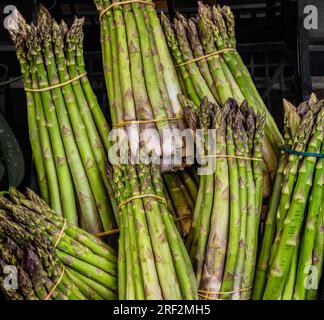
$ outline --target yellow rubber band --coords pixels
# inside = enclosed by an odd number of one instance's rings
[[[44,88],[34,89],[24,88],[26,92],[42,92],[54,89],[59,88],[66,85],[71,83],[81,78],[87,74],[87,72],[84,73],[76,77],[65,82],[61,83],[48,87]]]
[[[188,64],[202,60],[213,56],[216,55],[220,54],[224,52],[233,51],[237,51],[236,49],[232,48],[227,48],[220,50],[197,58],[190,60],[180,64],[175,65],[176,67],[180,67]]]
[[[188,214],[187,214],[185,215],[184,215],[175,219],[174,221],[176,222],[186,219],[192,218],[192,215]]]
[[[124,1],[113,3],[106,8],[100,13],[99,20],[101,20],[104,15],[112,8],[116,6],[127,4],[138,3],[143,4],[150,5],[154,7],[155,7],[155,3],[149,1],[139,0],[130,0],[128,1]]]
[[[53,294],[57,287],[59,285],[63,278],[65,271],[65,267],[63,266],[62,272],[58,280],[52,289],[45,298],[44,300],[49,300]]]
[[[111,235],[117,234],[121,231],[119,229],[115,229],[113,230],[107,231],[94,234],[95,236],[100,237],[110,236]],[[192,217],[192,215],[186,214],[188,215],[184,215],[180,217],[179,217],[173,221],[177,222],[184,219],[188,219]],[[162,200],[162,197],[161,198]]]
[[[60,232],[54,245],[55,249],[61,240],[64,234],[64,232],[66,228],[67,224],[67,220],[65,218],[64,221],[63,226]]]
[[[229,299],[215,298],[206,296],[198,293],[198,296],[204,299],[208,300],[219,301],[224,301]],[[250,296],[249,298],[239,299],[237,300],[250,300]]]
[[[107,231],[94,234],[94,235],[98,237],[102,237],[112,235],[119,233],[120,230],[119,229],[115,229],[113,230]]]
[[[111,126],[114,128],[120,128],[126,126],[124,125],[133,124],[142,124],[155,123],[165,121],[180,120],[184,118],[180,117],[167,117],[165,118],[154,119],[148,120],[129,120],[121,122],[122,123],[114,124]]]
[[[263,161],[263,159],[250,157],[239,156],[227,155],[204,155],[199,157],[204,158],[230,158],[237,159],[248,160],[259,161]]]
[[[250,286],[250,287],[238,289],[236,290],[225,292],[215,292],[200,290],[196,290],[199,292],[197,293],[208,294],[217,295],[230,294],[242,292],[251,290],[253,287],[254,286]]]
[[[120,209],[128,203],[132,201],[137,199],[148,198],[153,198],[158,200],[162,202],[166,205],[167,205],[167,200],[163,197],[153,194],[143,194],[145,195],[140,195],[134,196],[121,202],[118,207],[118,211],[120,211]]]

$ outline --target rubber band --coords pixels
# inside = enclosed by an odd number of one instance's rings
[[[119,229],[115,229],[113,230],[107,231],[94,234],[94,236],[101,237],[109,236],[112,235],[117,234],[121,231]],[[173,220],[176,222],[177,222],[184,219],[188,219],[192,217],[192,215],[187,214],[182,216],[175,219]]]
[[[236,49],[232,48],[224,48],[226,49],[219,50],[209,54],[193,59],[180,64],[175,65],[175,67],[179,67],[195,62],[211,57],[215,55],[221,54],[221,53],[229,51],[237,51]]]
[[[297,155],[301,156],[312,157],[320,158],[324,158],[324,154],[320,153],[307,152],[303,152],[294,150],[287,147],[283,147],[282,150],[289,154]]]
[[[148,198],[153,198],[158,200],[162,202],[166,205],[167,205],[167,200],[163,197],[153,194],[143,194],[145,195],[140,195],[134,196],[121,202],[118,206],[118,210],[119,212],[121,208],[130,202],[137,199]]]
[[[95,236],[100,237],[108,236],[113,235],[119,233],[120,230],[119,229],[115,229],[113,230],[107,231],[94,234]]]
[[[100,13],[99,20],[101,20],[104,15],[112,8],[116,6],[127,4],[137,3],[149,5],[153,6],[155,9],[155,3],[151,2],[152,1],[136,0],[131,0],[127,1],[122,1],[114,3],[113,3],[106,8]]]
[[[218,295],[231,294],[247,291],[251,290],[253,287],[254,286],[250,286],[250,287],[238,289],[236,290],[224,292],[215,292],[200,290],[196,290],[199,292],[197,293],[209,294]]]
[[[79,75],[76,77],[65,82],[61,83],[51,86],[44,88],[32,89],[28,88],[24,88],[25,91],[28,92],[42,92],[54,89],[59,88],[66,85],[71,83],[81,78],[87,74],[87,72],[82,73],[84,74]]]
[[[204,299],[208,300],[219,301],[224,301],[229,299],[216,298],[212,297],[210,297],[206,296],[198,293],[198,296]],[[245,300],[250,300],[250,297],[246,298],[240,299],[237,299],[242,301]]]
[[[63,226],[60,232],[54,245],[55,249],[57,247],[62,238],[64,234],[64,232],[66,228],[67,224],[67,220],[65,218],[64,221]]]
[[[229,158],[246,160],[259,161],[263,161],[263,159],[258,158],[248,157],[232,155],[204,155],[199,157],[204,158]]]
[[[49,300],[53,294],[57,287],[61,282],[63,278],[65,272],[65,268],[63,265],[63,269],[61,274],[58,280],[54,286],[45,298],[44,300]]]
[[[184,119],[181,117],[168,117],[164,118],[155,119],[147,120],[129,120],[121,122],[122,123],[114,124],[111,126],[114,128],[120,128],[126,126],[124,125],[133,124],[142,124],[155,123],[164,121],[168,121],[179,120]]]
[[[192,218],[192,215],[188,214],[186,214],[184,215],[179,217],[173,220],[176,222],[180,222],[179,221],[187,219]]]

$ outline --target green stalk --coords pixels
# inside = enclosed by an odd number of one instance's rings
[[[161,12],[161,21],[164,32],[168,45],[173,56],[173,61],[174,59],[175,64],[179,65],[185,62],[184,61],[175,35],[170,22],[166,16]],[[200,103],[200,99],[195,90],[191,77],[184,66],[179,66],[178,69],[179,73],[180,73],[186,88],[186,92],[188,93],[188,96],[197,107]]]
[[[201,101],[204,97],[208,97],[211,102],[215,102],[214,97],[207,84],[200,72],[199,68],[195,61],[186,65],[187,72],[189,73],[197,94]],[[194,59],[193,53],[188,40],[185,28],[181,21],[179,19],[175,19],[173,25],[178,42],[184,61],[189,61]]]
[[[238,254],[240,237],[240,231],[241,227],[240,222],[240,190],[238,166],[238,160],[234,158],[228,158],[229,175],[230,197],[230,209],[229,232],[229,236],[226,257],[225,267],[222,281],[221,292],[228,292],[233,290],[233,285],[235,272],[235,268]],[[230,156],[235,156],[236,154],[235,146],[233,136],[233,126],[234,112],[227,116],[226,137],[227,154]],[[228,293],[220,296],[223,299],[228,299],[231,297]]]
[[[205,55],[202,44],[201,43],[198,32],[198,29],[196,21],[192,18],[190,18],[187,25],[185,25],[187,29],[187,33],[190,44],[195,58],[199,58]],[[215,83],[211,74],[208,63],[207,59],[202,59],[204,60],[197,61],[198,66],[201,73],[205,80],[208,85],[209,88],[216,100],[217,101],[219,101],[219,98]]]
[[[146,88],[145,80],[143,76],[144,70],[142,59],[140,41],[140,35],[137,29],[135,18],[130,5],[124,5],[124,14],[127,36],[127,42],[129,50],[130,62],[130,68],[133,92],[137,118],[141,120],[153,120],[154,116]],[[160,138],[155,129],[155,125],[151,123],[141,125],[140,140],[148,149],[149,151],[153,150],[160,145]]]
[[[62,210],[61,215],[64,212],[76,212],[75,199],[73,185],[71,176],[67,161],[63,143],[53,102],[51,92],[47,90],[42,92],[41,93],[44,108],[45,112],[54,155],[56,164],[57,175],[60,188],[60,195],[62,202]],[[30,36],[30,40],[28,45],[30,49],[30,53],[33,57],[39,81],[39,88],[45,88],[49,87],[49,83],[47,79],[47,75],[42,56],[41,55],[41,48],[36,33]]]
[[[308,195],[311,187],[314,170],[316,162],[316,158],[306,157],[303,161],[299,169],[297,182],[294,188],[291,204],[288,211],[286,220],[283,229],[277,252],[275,256],[274,261],[271,267],[268,281],[263,298],[266,299],[278,299],[281,295],[288,276],[289,268],[291,264],[292,256],[294,249],[298,244],[298,237],[304,218],[304,213]],[[320,150],[324,135],[323,126],[324,108],[318,113],[314,132],[308,145],[307,152],[319,152]]]
[[[107,155],[104,149],[98,132],[92,116],[91,110],[83,91],[80,80],[72,81],[72,86],[76,102],[87,134],[91,149],[105,187],[111,199],[113,199],[113,193],[111,185],[107,177],[106,170]],[[76,45],[77,39],[82,31],[83,19],[75,19],[75,20],[65,38],[66,50],[66,63],[68,74],[71,79],[79,76],[79,74],[76,67],[75,56]],[[111,204],[102,191],[99,195],[103,196],[101,204],[97,198],[97,203],[99,203],[98,208],[104,228],[113,223],[112,210]],[[103,211],[101,214],[100,206],[104,207]],[[110,217],[106,219],[105,215]],[[96,192],[94,196],[96,197]]]
[[[35,167],[36,169],[38,182],[42,196],[48,203],[50,200],[50,195],[49,188],[43,154],[42,152],[41,135],[40,128],[38,127],[37,118],[36,104],[34,98],[33,93],[29,92],[26,92],[27,108],[27,114],[29,133],[29,138],[31,146]],[[28,64],[26,54],[24,50],[24,38],[26,37],[25,30],[20,33],[14,30],[9,29],[10,36],[15,44],[16,48],[16,52],[17,58],[20,62],[21,72],[23,76],[24,82],[26,88],[31,89],[32,87],[32,82],[30,72],[30,67]]]
[[[321,210],[321,220],[319,221],[315,242],[313,252],[312,267],[314,268],[315,266],[315,272],[313,271],[317,277],[317,283],[315,283],[315,286],[310,289],[307,290],[306,295],[306,300],[316,300],[318,297],[318,293],[319,283],[323,274],[323,270],[324,248],[324,214],[323,205],[322,203]]]
[[[104,299],[91,288],[76,276],[71,272],[68,269],[67,271],[68,275],[70,279],[74,282],[84,296],[89,300],[102,300]]]
[[[57,174],[55,166],[55,162],[48,129],[46,127],[46,120],[41,96],[39,92],[34,92],[34,98],[36,110],[36,119],[39,130],[41,147],[42,148],[43,158],[47,179],[48,183],[49,199],[49,203],[52,208],[58,213],[62,212],[62,205],[60,197],[60,191]],[[31,73],[32,89],[39,89],[37,77],[36,70],[32,61],[30,61]]]
[[[163,107],[167,113],[168,117],[176,117],[173,109],[171,103],[168,93],[167,84],[166,86],[165,79],[163,73],[163,66],[159,56],[157,48],[157,44],[154,37],[153,28],[150,23],[149,17],[147,12],[144,8],[143,12],[144,18],[148,32],[149,39],[152,51],[152,55],[157,77],[158,82],[157,83],[160,90],[163,103]],[[173,121],[169,121],[170,129],[174,129],[178,127],[178,121],[177,120]]]
[[[318,231],[318,226],[321,221],[321,210],[317,210],[321,207],[323,201],[324,193],[323,195],[324,175],[324,159],[318,159],[317,161],[315,174],[312,189],[309,200],[309,204],[308,213],[300,249],[299,254],[298,264],[297,277],[294,294],[294,300],[304,300],[306,295],[306,289],[304,285],[305,280],[308,275],[308,268],[306,268],[312,264],[312,252],[314,247],[316,235]],[[324,145],[322,145],[321,152],[322,154],[324,151]]]
[[[162,66],[163,74],[165,81],[169,98],[172,108],[174,112],[177,117],[183,117],[183,111],[179,102],[176,96],[181,93],[181,89],[175,68],[168,47],[167,42],[156,11],[152,6],[145,6],[145,10],[147,11],[149,18],[155,41],[160,62]],[[178,121],[180,131],[185,126],[182,120]]]
[[[136,228],[138,245],[139,251],[139,257],[141,266],[143,283],[144,287],[145,297],[148,300],[154,299],[155,300],[159,300],[163,298],[162,294],[158,276],[158,274],[154,259],[153,249],[150,237],[150,232],[147,220],[146,211],[144,208],[143,201],[140,199],[136,199],[132,201],[132,202]],[[127,166],[128,174],[130,178],[130,182],[132,187],[132,196],[137,196],[141,194],[141,190],[139,184],[138,177],[134,167],[132,166]]]
[[[293,300],[293,297],[295,285],[297,270],[298,258],[299,246],[297,246],[294,250],[293,256],[287,280],[285,284],[281,300]]]
[[[85,127],[83,123],[73,89],[71,84],[68,84],[63,87],[62,91],[66,102],[67,108],[80,154],[88,179],[100,218],[92,212],[85,212],[90,216],[81,216],[81,226],[94,233],[99,232],[103,229],[105,231],[114,229],[115,224],[113,214],[105,187],[92,150]],[[67,62],[65,59],[63,48],[63,42],[61,36],[61,29],[54,20],[52,29],[55,55],[58,68],[59,77],[61,82],[65,82],[70,79],[67,68]],[[89,194],[88,197],[81,197],[88,200]]]
[[[95,281],[112,290],[117,290],[117,279],[109,274],[89,264],[60,251],[56,251],[58,257],[62,262],[64,264],[68,266],[82,274],[87,277]]]
[[[224,104],[228,98],[232,97],[233,95],[230,84],[229,84],[223,71],[221,61],[219,56],[216,55],[209,58],[208,61],[209,67],[213,77],[216,87],[220,101],[217,102]],[[200,19],[199,17],[198,27],[200,36],[204,49],[205,54],[210,54],[215,52],[216,50],[215,46],[213,42],[212,22],[206,17],[206,14],[200,13]]]
[[[179,234],[176,227],[171,215],[168,211],[164,204],[160,204],[160,209],[168,240],[173,259],[173,261],[180,287],[182,298],[186,300],[197,299],[196,283],[194,273],[190,261],[189,255]],[[163,197],[162,185],[163,185],[161,176],[158,167],[153,165],[151,168],[151,175],[155,193],[157,195]]]
[[[67,268],[66,270],[73,281],[79,286],[79,283],[85,284],[89,289],[91,293],[92,291],[96,294],[93,296],[97,295],[101,298],[97,300],[103,300],[101,299],[110,300],[116,300],[116,295],[114,292],[98,283],[86,277],[70,268]]]
[[[239,182],[240,182],[239,192],[240,198],[239,202],[240,208],[240,222],[241,226],[240,231],[239,245],[237,258],[235,270],[235,276],[233,286],[233,291],[236,291],[242,289],[243,279],[244,262],[246,258],[246,234],[247,230],[248,196],[248,183],[247,174],[248,160],[238,159],[237,163],[238,165]],[[236,155],[238,156],[247,157],[247,136],[242,122],[243,120],[243,116],[240,110],[238,110],[234,118],[233,125],[233,135],[236,151]],[[237,292],[232,295],[232,299],[239,299],[241,293]]]
[[[270,253],[272,244],[275,236],[276,228],[276,215],[278,207],[280,202],[281,194],[281,188],[284,177],[284,171],[286,166],[287,158],[287,154],[283,152],[282,153],[279,160],[278,170],[277,168],[276,176],[274,181],[272,194],[268,206],[268,210],[262,239],[260,252],[259,252],[257,265],[254,283],[252,299],[255,300],[261,300],[262,298],[267,279],[267,273],[269,266]]]
[[[215,292],[219,292],[221,287],[225,262],[228,239],[228,230],[230,214],[230,196],[229,165],[227,159],[223,158],[216,159],[215,180],[213,206],[210,221],[210,226],[204,264],[200,274],[197,274],[197,281],[201,290]],[[221,155],[226,154],[226,125],[224,117],[220,108],[216,107],[214,119],[214,127],[216,131],[216,154]],[[217,298],[219,295],[211,294],[211,298]]]
[[[127,38],[125,21],[123,15],[123,11],[122,6],[116,6],[112,8],[115,25],[116,27],[117,42],[118,50],[117,57],[117,61],[119,69],[120,85],[121,94],[123,107],[123,121],[133,120],[137,120],[134,98],[134,92],[132,86],[129,54],[129,50],[127,44]],[[131,124],[125,126],[129,139],[130,148],[133,155],[137,153],[139,138],[139,130],[138,125]],[[103,1],[107,5],[113,4],[119,2],[119,0],[114,0],[110,1]]]
[[[176,275],[176,271],[172,262],[172,256],[169,245],[168,246],[166,233],[159,208],[159,202],[152,198],[144,198],[143,201],[145,212],[150,234],[154,256],[156,257],[155,262],[158,275],[163,296],[164,299],[182,299],[180,288]],[[139,178],[141,186],[141,190],[143,194],[152,194],[154,191],[151,182],[151,178],[148,166],[146,165],[139,165]]]
[[[145,295],[144,286],[142,276],[140,263],[139,258],[139,251],[137,239],[136,234],[136,226],[134,216],[134,209],[132,205],[127,205],[127,213],[126,226],[128,227],[129,241],[130,251],[131,249],[132,272],[134,284],[134,299],[139,300],[145,300]],[[128,189],[125,199],[131,197],[131,190],[130,179],[127,179],[127,175],[124,183],[126,191]],[[128,241],[125,239],[126,243]]]
[[[96,96],[88,79],[87,74],[80,79],[82,87],[84,93],[88,103],[92,116],[104,147],[105,151],[106,159],[109,152],[111,146],[111,142],[108,138],[110,132],[110,128],[104,115],[100,107]],[[83,74],[86,72],[84,59],[83,56],[83,33],[81,29],[78,41],[76,51],[76,62],[79,74]],[[115,200],[113,196],[113,192],[112,187],[110,182],[105,178],[104,181],[107,188],[112,206],[115,214],[116,221],[118,221],[117,216],[117,205]]]
[[[111,51],[111,59],[107,59],[107,63],[112,63],[108,66],[112,71],[113,95],[109,86],[108,90],[108,95],[112,120],[113,124],[121,123],[124,118],[124,114],[122,98],[120,80],[118,58],[118,46],[116,28],[113,15],[113,11],[109,10],[103,18],[101,25],[106,27],[101,27],[104,33],[104,37],[105,47],[107,51],[107,54],[109,54],[108,49],[110,43]],[[96,1],[100,3],[99,10],[102,11],[106,7],[110,5],[110,1],[103,0],[105,1]],[[106,77],[109,77],[109,73]]]
[[[301,159],[302,160],[300,156],[291,153],[288,157],[288,161],[287,166],[285,170],[285,176],[282,185],[281,196],[279,206],[277,210],[277,224],[275,238],[271,249],[270,262],[269,264],[272,265],[280,242],[285,219],[286,219],[288,211],[290,208],[289,204],[291,203],[295,186],[296,179],[298,178],[298,170]],[[310,136],[314,121],[314,116],[311,109],[305,116],[302,121],[294,139],[293,149],[297,151],[305,151],[306,145]]]
[[[257,221],[258,221],[259,212],[257,211],[256,194],[257,193],[253,173],[253,160],[246,160],[247,190],[247,220],[246,231],[245,254],[245,258],[243,270],[242,288],[250,288],[253,283],[255,266],[255,256],[257,244],[258,225]],[[245,128],[248,136],[248,157],[252,157],[253,155],[254,138],[256,131],[256,125],[254,119],[254,114],[252,110],[247,107]],[[241,299],[250,299],[252,289],[250,289],[241,293]]]

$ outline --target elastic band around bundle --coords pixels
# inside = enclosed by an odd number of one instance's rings
[[[219,50],[209,54],[187,61],[180,64],[175,65],[176,67],[180,67],[185,65],[190,64],[194,62],[197,62],[201,60],[206,59],[215,55],[217,55],[221,54],[225,52],[233,51],[237,51],[236,49],[232,48],[224,48],[226,49]]]
[[[181,120],[184,118],[180,117],[168,117],[164,118],[155,119],[145,120],[128,120],[117,124],[113,124],[113,128],[121,128],[125,126],[125,125],[138,124],[144,124],[155,123],[164,121],[168,121]]]
[[[294,150],[287,147],[284,147],[282,150],[289,154],[297,155],[302,156],[309,157],[324,158],[324,154],[320,153],[304,152]]]
[[[238,293],[248,291],[252,289],[253,287],[254,286],[250,286],[250,287],[238,289],[236,290],[224,292],[218,291],[220,292],[215,292],[200,290],[196,290],[198,291],[198,295],[203,298],[211,300],[224,300],[226,299],[216,298],[206,296],[206,294],[213,295],[222,295]]]
[[[120,230],[119,229],[115,229],[113,230],[107,231],[94,234],[95,236],[100,237],[110,236],[111,235],[118,234]]]
[[[58,280],[54,286],[45,298],[44,300],[49,300],[53,294],[57,287],[61,282],[63,278],[65,271],[65,267],[63,266],[62,272]]]
[[[202,298],[207,300],[218,301],[224,301],[229,299],[216,298],[210,297],[200,294],[197,295]],[[237,299],[240,300],[250,300],[250,297],[242,299]]]
[[[113,230],[107,231],[94,234],[94,235],[98,237],[103,237],[117,234],[121,231],[119,229],[115,229]],[[188,214],[184,215],[175,219],[175,220],[173,221],[178,222],[182,220],[188,219],[192,217],[192,215],[191,215]]]
[[[118,207],[118,211],[120,211],[121,208],[130,202],[137,199],[150,198],[152,198],[162,202],[166,205],[167,205],[167,200],[163,197],[153,194],[143,194],[145,195],[140,195],[134,196],[121,202]]]
[[[63,226],[60,232],[54,245],[55,249],[57,247],[62,238],[64,234],[64,232],[66,228],[67,224],[67,220],[65,218],[64,221]]]
[[[263,161],[263,159],[251,157],[238,156],[234,155],[204,155],[199,157],[204,158],[214,158],[219,159],[217,158],[223,159],[227,158],[232,159],[251,160],[252,161]]]
[[[87,74],[87,72],[84,73],[76,77],[65,82],[61,83],[51,86],[45,88],[41,88],[35,89],[25,88],[25,91],[28,92],[42,92],[46,91],[51,90],[62,87],[71,83],[81,78]]]
[[[179,222],[179,221],[192,218],[192,215],[188,214],[186,214],[184,215],[179,217],[174,220],[175,222]]]
[[[155,9],[155,3],[149,1],[139,0],[130,0],[128,1],[124,1],[113,3],[106,8],[100,13],[99,20],[101,20],[104,15],[111,9],[116,6],[128,4],[137,3],[148,5],[150,5],[154,7]]]

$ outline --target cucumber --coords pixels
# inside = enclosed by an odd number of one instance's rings
[[[18,187],[22,181],[24,177],[25,173],[25,165],[22,151],[13,133],[8,124],[0,113],[0,152],[2,156],[3,160],[4,166],[5,164],[8,181],[10,187]]]

